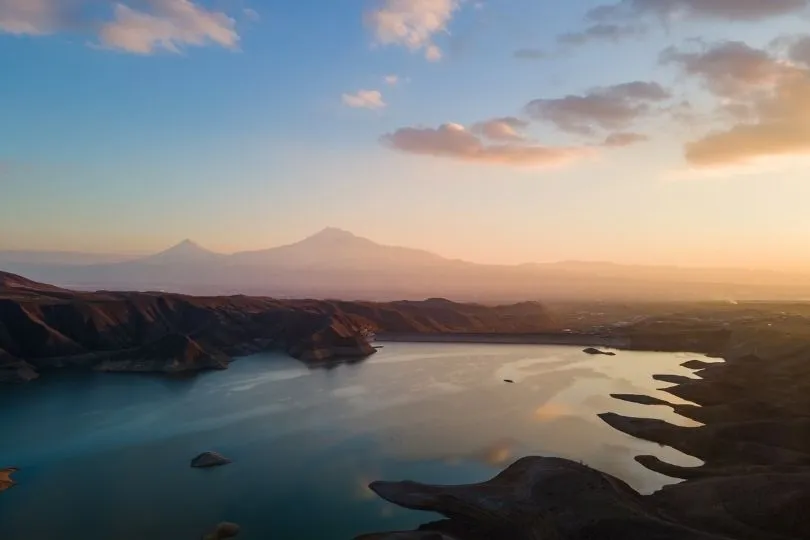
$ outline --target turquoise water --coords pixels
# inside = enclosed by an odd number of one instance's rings
[[[229,370],[180,379],[124,374],[55,374],[33,384],[0,388],[0,467],[18,466],[17,487],[0,494],[0,536],[5,540],[167,540],[194,539],[221,520],[235,521],[244,527],[239,539],[308,540],[349,539],[360,533],[409,528],[434,519],[433,515],[402,510],[374,497],[366,486],[374,479],[408,479],[436,483],[463,483],[484,480],[523,455],[550,455],[580,460],[620,477],[641,491],[654,491],[672,480],[646,470],[633,461],[635,454],[653,454],[676,464],[697,465],[699,461],[669,448],[631,438],[602,423],[595,415],[606,411],[661,418],[683,425],[695,425],[662,407],[646,407],[610,399],[608,393],[645,393],[676,401],[672,396],[654,390],[668,385],[651,380],[652,373],[691,374],[679,365],[697,355],[621,351],[616,357],[584,355],[580,349],[560,346],[389,343],[367,362],[314,370],[280,354],[261,354],[238,360]],[[232,465],[210,470],[191,469],[189,459],[205,450],[216,450],[235,460]]]

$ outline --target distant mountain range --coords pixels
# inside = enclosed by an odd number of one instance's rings
[[[810,298],[810,276],[761,270],[622,265],[598,262],[564,262],[547,264],[485,265],[450,259],[419,249],[382,245],[340,229],[328,228],[295,243],[263,250],[223,254],[213,252],[188,239],[162,252],[143,257],[124,260],[121,255],[0,251],[0,269],[64,287],[88,290],[159,290],[197,294],[245,294],[281,297],[301,297],[375,300],[420,299],[437,296],[466,301],[501,302],[539,299],[554,300],[778,300]]]

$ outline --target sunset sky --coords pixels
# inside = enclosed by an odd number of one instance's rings
[[[810,265],[810,37],[810,0],[120,0],[0,0],[0,249],[154,252],[188,237],[217,252],[257,249],[295,241],[330,225],[383,243],[417,247],[476,262],[513,263],[575,259],[639,263],[768,267]]]

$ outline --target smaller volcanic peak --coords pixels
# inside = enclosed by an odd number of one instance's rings
[[[192,240],[186,239],[166,250],[139,260],[138,262],[150,264],[185,263],[195,263],[215,260],[224,256],[209,250],[201,246]]]

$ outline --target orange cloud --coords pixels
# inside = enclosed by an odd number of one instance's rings
[[[717,44],[695,53],[684,53],[670,50],[664,57],[665,61],[678,63],[686,73],[700,77],[708,89],[720,99],[719,107],[732,112],[733,123],[710,133],[685,145],[685,156],[690,165],[702,167],[724,166],[746,163],[762,157],[810,154],[810,71],[798,66],[794,61],[803,58],[805,43],[802,39],[794,41],[787,54],[795,63],[790,63],[765,51],[752,48],[742,43],[734,42]]]
[[[700,166],[717,166],[744,163],[760,157],[810,154],[810,79],[807,74],[798,74],[790,80],[782,82],[769,98],[756,104],[754,111],[757,117],[756,121],[740,123],[725,130],[717,131],[687,145],[685,151],[686,159],[690,164]]]
[[[391,148],[407,153],[449,158],[463,161],[527,167],[546,167],[562,165],[590,155],[593,150],[583,147],[551,147],[521,142],[487,144],[475,134],[459,124],[449,123],[436,128],[403,128],[382,137],[382,142]]]

